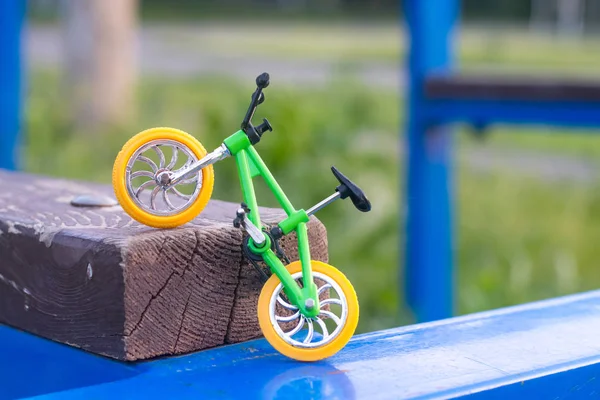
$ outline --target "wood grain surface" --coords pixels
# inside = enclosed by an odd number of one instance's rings
[[[201,214],[191,223],[175,229],[163,230],[143,226],[129,218],[119,206],[97,208],[72,206],[70,202],[75,196],[83,194],[113,195],[109,186],[0,171],[0,293],[0,322],[50,339],[120,360],[136,360],[165,355],[180,354],[230,343],[236,343],[261,336],[256,315],[256,305],[262,284],[259,275],[242,254],[243,233],[231,225],[239,204],[212,200]],[[308,225],[312,259],[328,262],[326,228],[313,216]],[[298,260],[297,244],[292,234],[281,240],[282,247],[291,260]],[[261,208],[262,220],[269,226],[285,217],[282,210]]]

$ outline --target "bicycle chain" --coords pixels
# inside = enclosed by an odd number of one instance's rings
[[[269,279],[270,275],[265,272],[265,270],[270,272],[269,268],[263,268],[257,263],[263,261],[261,256],[256,254],[251,251],[248,245],[250,238],[249,236],[246,236],[243,242],[243,251],[245,255],[251,263],[255,269],[259,272],[260,278],[263,284]],[[280,260],[283,259],[286,265],[290,264],[290,261],[283,250],[279,244],[279,239],[275,240],[270,233],[265,230],[263,233],[268,236],[271,240],[272,245],[272,249]]]

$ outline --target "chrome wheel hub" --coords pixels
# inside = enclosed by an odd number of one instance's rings
[[[292,304],[283,291],[283,286],[280,282],[271,296],[269,311],[271,324],[280,337],[290,345],[301,348],[315,348],[325,345],[335,339],[341,332],[346,322],[348,315],[348,305],[347,300],[341,288],[333,279],[326,275],[318,272],[313,272],[313,277],[318,288],[319,306],[319,315],[309,318],[301,314],[297,306]],[[293,279],[302,286],[302,272],[292,274]]]
[[[159,216],[168,216],[178,214],[190,207],[198,197],[202,184],[202,171],[191,174],[171,186],[171,178],[173,174],[186,169],[198,160],[194,153],[186,146],[174,140],[160,139],[148,142],[135,151],[127,163],[125,180],[128,193],[131,198],[139,208],[148,213]]]

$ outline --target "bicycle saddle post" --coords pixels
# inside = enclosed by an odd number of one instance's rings
[[[362,212],[367,212],[371,210],[371,206],[370,202],[362,190],[355,184],[338,170],[333,165],[331,168],[334,175],[340,183],[336,188],[336,192],[316,205],[307,210],[307,215],[311,216],[319,210],[338,199],[344,199],[349,197],[357,209]]]

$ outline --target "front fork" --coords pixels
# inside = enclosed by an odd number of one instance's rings
[[[301,288],[281,261],[271,248],[271,239],[253,224],[246,216],[247,209],[243,206],[238,210],[234,225],[243,227],[250,237],[248,247],[251,252],[260,256],[269,267],[272,273],[278,277],[284,287],[284,291],[291,303],[299,308],[301,314],[309,318],[316,317],[319,313],[320,307],[317,292],[317,287],[313,280],[312,268],[311,268],[307,229],[305,223],[299,223],[296,229],[298,240],[299,250],[302,269],[302,275],[303,287]]]
[[[298,223],[295,229],[298,237],[298,244],[304,287],[300,288],[286,268],[277,256],[271,249],[271,239],[266,235],[246,217],[246,210],[243,206],[238,212],[236,220],[251,238],[248,246],[251,252],[260,256],[269,267],[272,273],[278,277],[284,286],[284,290],[289,300],[298,307],[303,315],[310,318],[318,315],[320,308],[317,287],[313,280],[307,230],[305,221]],[[232,155],[227,146],[223,144],[200,160],[175,173],[170,173],[166,182],[166,188],[172,187],[181,181],[204,168]],[[249,171],[242,175],[249,175]]]
[[[269,250],[262,254],[263,259],[269,266],[271,270],[279,279],[284,287],[284,291],[292,304],[296,305],[299,309],[301,314],[310,318],[317,316],[320,309],[319,300],[317,294],[317,287],[312,278],[312,270],[309,262],[308,266],[302,265],[303,282],[310,282],[309,286],[305,283],[303,288],[300,287],[273,251]]]

